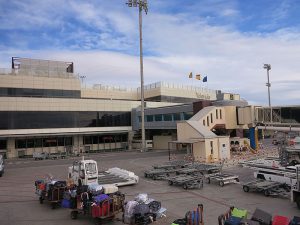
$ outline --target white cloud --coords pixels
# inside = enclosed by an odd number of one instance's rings
[[[236,30],[231,26],[213,26],[208,24],[206,19],[187,12],[182,12],[175,14],[150,11],[148,15],[143,15],[144,52],[145,50],[144,64],[145,84],[160,81],[188,84],[192,83],[198,86],[205,85],[213,89],[218,89],[240,93],[247,101],[267,105],[267,88],[265,84],[267,80],[266,72],[263,68],[263,63],[269,63],[273,66],[270,72],[272,104],[278,105],[283,104],[299,104],[300,96],[298,85],[300,81],[300,54],[300,33],[298,29],[286,28],[268,34],[254,33],[243,33]],[[68,61],[74,61],[76,71],[87,77],[87,82],[136,87],[140,85],[139,68],[138,29],[137,10],[127,8],[123,3],[114,5],[106,3],[100,4],[84,3],[78,1],[69,3],[71,7],[68,12],[78,16],[77,19],[89,27],[95,27],[92,31],[79,27],[70,37],[66,35],[66,39],[77,39],[78,41],[71,46],[74,50],[57,50],[59,49],[33,51],[25,49],[10,49],[1,45],[0,66],[5,66],[4,61],[9,62],[11,56],[15,56],[39,58]],[[239,13],[233,0],[227,6],[224,1],[214,1],[215,5],[209,5],[209,1],[205,1],[203,7],[192,5],[195,12],[198,8],[203,11],[210,12],[213,8],[219,9],[218,14],[225,17],[238,17]],[[208,76],[208,83],[192,81],[186,77],[190,71]],[[160,0],[159,5],[165,5]],[[62,15],[60,10],[56,15]],[[37,13],[35,18],[39,18]],[[58,26],[55,22],[53,26]]]

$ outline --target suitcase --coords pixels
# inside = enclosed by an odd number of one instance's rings
[[[240,218],[247,218],[247,210],[242,209],[234,208],[231,213],[232,216]]]
[[[108,216],[109,212],[109,202],[104,202],[104,203],[100,205],[102,206],[97,205],[93,205],[92,208],[92,217],[95,218],[105,217]]]
[[[272,215],[258,208],[257,207],[253,214],[251,220],[257,221],[261,224],[259,225],[271,225],[272,217]]]
[[[288,217],[276,215],[277,216],[274,216],[273,220],[272,225],[289,225],[290,221],[290,219]]]
[[[64,208],[71,208],[71,200],[63,199],[61,203],[61,207]]]
[[[186,219],[179,219],[175,220],[172,224],[173,225],[186,225],[187,223]]]
[[[260,223],[259,222],[247,219],[242,219],[241,223],[239,224],[242,225],[260,225]]]
[[[224,225],[240,225],[242,219],[237,217],[231,216],[226,220],[225,221]]]
[[[300,217],[294,216],[295,217],[291,220],[290,225],[300,225]]]

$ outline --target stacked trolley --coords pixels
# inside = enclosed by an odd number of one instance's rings
[[[171,177],[166,178],[166,181],[167,179],[169,185],[176,185],[181,186],[185,189],[189,189],[198,188],[198,189],[203,188],[203,176],[192,175],[188,175],[182,174],[180,175],[178,175]]]

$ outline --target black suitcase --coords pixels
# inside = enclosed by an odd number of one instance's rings
[[[242,219],[240,225],[259,225],[261,224],[257,221],[246,219]]]
[[[300,217],[294,216],[295,217],[291,220],[290,225],[300,225]]]
[[[271,225],[272,219],[272,215],[258,208],[257,208],[253,214],[251,220],[258,221],[260,225]]]

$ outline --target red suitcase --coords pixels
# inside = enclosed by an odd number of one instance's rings
[[[290,221],[290,219],[288,217],[276,215],[277,216],[274,216],[273,220],[272,225],[289,225]]]
[[[105,217],[108,216],[109,210],[109,203],[107,202],[104,203],[100,205],[102,206],[97,205],[93,205],[92,208],[92,217],[95,218]]]

